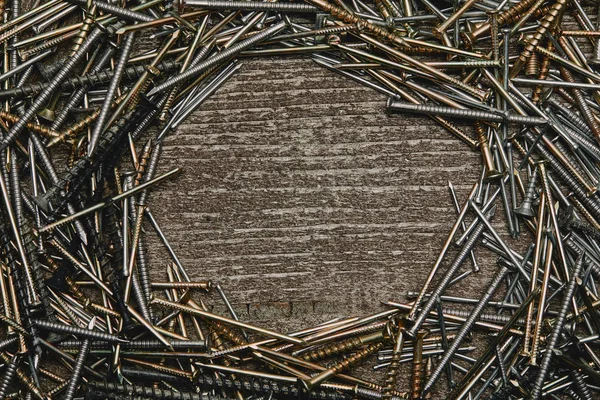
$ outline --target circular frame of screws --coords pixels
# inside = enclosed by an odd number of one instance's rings
[[[22,2],[0,2],[3,18],[0,35],[3,52],[0,98],[5,104],[0,112],[1,266],[0,399],[272,399],[521,399],[598,398],[600,391],[600,298],[595,280],[600,278],[600,70],[600,7],[577,0],[455,0],[452,5],[424,0],[307,0],[300,2],[193,0],[143,0],[137,1],[61,0]],[[482,157],[482,172],[465,199],[459,199],[451,183],[448,188],[458,216],[420,290],[407,293],[406,302],[387,301],[383,311],[372,315],[340,318],[288,334],[240,321],[220,285],[191,280],[149,207],[150,189],[179,173],[179,168],[157,175],[164,137],[175,134],[179,125],[243,66],[245,58],[304,55],[321,66],[388,96],[389,118],[400,112],[428,116]],[[451,287],[481,270],[474,251],[480,245],[499,257],[480,298],[453,297]],[[151,281],[143,222],[152,225],[171,257],[164,282]],[[196,296],[198,292],[218,291],[229,316],[214,313]],[[367,380],[356,367],[371,362],[381,379]],[[510,239],[491,224],[501,215]]]

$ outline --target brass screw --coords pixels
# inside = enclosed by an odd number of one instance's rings
[[[528,41],[526,46],[519,56],[519,57],[515,62],[510,72],[510,77],[515,77],[521,70],[536,49],[546,33],[547,32],[551,32],[552,30],[560,20],[562,16],[562,11],[566,4],[567,0],[557,0],[550,10],[541,21],[539,26],[532,38]]]
[[[417,400],[421,398],[422,386],[424,376],[423,353],[423,343],[424,339],[428,332],[427,330],[419,330],[413,342],[413,363],[411,385],[411,399]]]

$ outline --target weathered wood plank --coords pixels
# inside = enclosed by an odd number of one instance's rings
[[[186,172],[175,181],[166,184],[152,195],[152,208],[174,248],[192,277],[219,281],[236,307],[251,319],[285,324],[287,320],[309,318],[298,309],[327,314],[370,313],[381,308],[378,301],[402,297],[405,291],[419,289],[455,217],[446,185],[451,179],[462,198],[478,176],[480,156],[427,118],[385,115],[385,97],[320,67],[305,58],[279,58],[271,60],[245,60],[241,71],[166,139],[161,170],[182,166]],[[165,256],[154,238],[149,244],[155,278],[164,276]]]

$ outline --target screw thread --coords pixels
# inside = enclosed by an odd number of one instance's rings
[[[356,337],[337,343],[333,343],[329,345],[313,350],[302,355],[302,358],[307,361],[313,361],[313,362],[332,357],[345,352],[349,352],[358,348],[364,345],[363,341],[360,337]]]
[[[179,74],[172,78],[167,80],[163,83],[156,86],[151,90],[150,94],[159,92],[183,82],[202,73],[203,71],[228,59],[234,56],[240,52],[257,44],[265,40],[284,28],[285,24],[286,23],[282,22],[263,30],[249,38],[239,42],[228,48],[188,69],[184,72]]]
[[[261,394],[267,395],[272,394],[276,397],[295,398],[301,396],[303,392],[303,388],[301,388],[297,385],[284,383],[261,378],[229,378],[216,376],[213,374],[204,373],[206,374],[199,374],[195,382],[202,390],[218,390],[241,391],[245,393],[258,395]],[[350,398],[347,395],[340,393],[334,389],[329,389],[326,383],[319,388],[314,389],[307,393],[310,399],[335,400],[342,400]]]
[[[553,170],[573,192],[590,212],[595,218],[600,218],[600,204],[596,197],[590,197],[588,192],[558,160],[553,156],[549,150],[543,147],[541,143],[537,143],[536,149],[543,158],[548,161]],[[532,143],[536,143],[536,139],[532,132],[525,132],[525,136],[528,141]],[[521,145],[514,139],[513,143],[520,151],[524,151]]]
[[[384,343],[382,341],[377,343],[373,343],[361,350],[339,362],[334,365],[330,368],[336,374],[360,362],[370,355],[376,352],[383,347]]]
[[[84,364],[89,352],[90,346],[90,338],[83,340],[80,349],[71,373],[71,377],[68,383],[65,395],[64,396],[64,400],[73,400],[76,391],[78,387],[80,382]]]
[[[576,287],[577,280],[581,273],[583,262],[583,258],[581,255],[575,264],[574,269],[567,286],[565,292],[559,311],[556,318],[554,327],[547,342],[546,349],[543,356],[538,374],[535,380],[531,391],[530,398],[534,400],[541,398],[543,383],[547,375],[553,355],[553,350],[555,349],[566,319],[567,312],[572,300]]]
[[[96,28],[89,36],[85,43],[81,46],[77,53],[72,57],[66,60],[61,69],[55,76],[46,88],[42,91],[23,115],[20,120],[11,127],[8,133],[4,138],[2,146],[6,147],[12,143],[20,133],[24,131],[27,123],[35,116],[37,112],[43,108],[63,82],[73,70],[77,64],[82,61],[90,49],[100,37],[103,33],[101,29]]]
[[[471,328],[478,318],[484,308],[487,304],[506,275],[510,270],[506,267],[502,267],[496,275],[486,290],[486,291],[467,319],[462,326],[456,337],[445,352],[442,358],[427,381],[423,389],[423,393],[428,393],[444,370],[460,346],[465,337],[469,334]]]
[[[45,399],[42,393],[32,379],[25,374],[21,368],[17,366],[16,371],[16,375],[18,379],[37,399],[41,400]],[[9,364],[11,363],[11,358],[5,353],[0,353],[0,357],[4,363]]]
[[[571,373],[576,390],[582,400],[592,400],[593,398],[591,391],[587,383],[583,374],[579,371],[574,370]]]
[[[112,334],[94,330],[67,325],[60,323],[50,322],[37,319],[39,320],[34,320],[34,324],[38,327],[46,330],[60,333],[71,334],[71,335],[113,343],[117,343],[124,342],[124,340]]]
[[[575,99],[578,106],[584,118],[587,123],[587,128],[591,130],[597,141],[600,142],[600,124],[596,121],[595,116],[586,101],[581,91],[576,88],[571,89],[571,93]],[[560,67],[560,71],[565,81],[573,83],[576,81],[573,76],[569,70],[563,67]]]
[[[108,13],[126,20],[136,21],[143,22],[152,22],[153,18],[143,13],[124,8],[105,2],[94,0],[93,5],[99,9]],[[69,0],[71,1],[85,7],[87,4],[87,0]]]
[[[427,302],[421,309],[414,322],[409,332],[413,337],[421,327],[430,312],[436,305],[437,299],[443,292],[449,284],[456,272],[469,256],[470,252],[478,241],[485,228],[485,224],[479,223],[460,251],[451,265],[443,276],[442,279],[436,288],[431,294]],[[488,215],[493,215],[493,211],[491,209]]]
[[[536,31],[523,50],[514,64],[510,72],[510,76],[513,77],[517,75],[531,56],[536,48],[547,32],[553,28],[562,16],[562,11],[566,3],[566,0],[558,0],[545,15],[542,19]]]
[[[541,69],[539,56],[538,54],[534,52],[531,56],[527,62],[525,71],[525,75],[529,77],[537,77],[540,73],[540,67]]]
[[[0,382],[0,400],[5,400],[8,390],[12,383],[16,375],[17,370],[18,366],[19,356],[14,356],[10,361],[10,362],[7,366],[2,379]]]
[[[24,60],[28,59],[32,55],[54,47],[60,44],[71,37],[76,36],[77,32],[69,32],[69,33],[62,35],[44,42],[40,44],[19,52],[20,57]]]
[[[318,8],[307,4],[299,3],[274,3],[254,1],[239,1],[205,0],[186,0],[186,6],[193,7],[201,7],[202,9],[217,10],[228,10],[251,11],[270,11],[291,12],[314,13],[318,12]]]
[[[94,22],[94,14],[93,16],[94,11],[89,11],[91,12],[86,12],[86,16],[82,22],[82,25],[77,33],[73,44],[67,58],[74,56],[85,41],[89,34],[92,29],[92,26]],[[94,10],[96,8],[92,6]]]
[[[165,373],[176,377],[183,378],[187,380],[191,380],[193,376],[190,372],[174,368],[168,367],[163,365],[146,362],[141,360],[133,359],[126,359],[135,364],[148,367],[153,369],[159,372]]]

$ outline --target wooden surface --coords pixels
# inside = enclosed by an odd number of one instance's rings
[[[240,72],[213,96],[166,140],[159,172],[182,166],[185,173],[152,193],[152,208],[172,246],[193,279],[208,279],[221,284],[242,319],[261,323],[284,331],[339,316],[362,315],[382,310],[381,300],[403,300],[407,290],[419,290],[456,218],[447,187],[449,179],[456,186],[461,204],[480,172],[480,156],[427,118],[385,115],[385,96],[315,65],[309,58],[246,59]],[[164,279],[168,256],[154,235],[148,235],[154,279]],[[461,286],[470,294],[496,269],[491,268]]]

